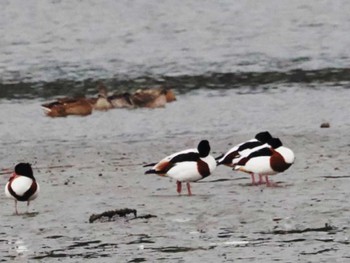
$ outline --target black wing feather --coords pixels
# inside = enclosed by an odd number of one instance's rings
[[[189,161],[193,161],[195,162],[199,160],[200,158],[199,153],[193,152],[188,152],[190,153],[186,153],[180,154],[178,155],[173,157],[170,161],[170,163],[174,163],[173,164],[181,162]]]
[[[255,151],[248,156],[247,158],[250,159],[255,157],[266,156],[272,156],[273,152],[271,149],[271,148],[266,147],[261,149],[260,149],[256,151]]]
[[[259,146],[263,145],[263,143],[259,141],[255,141],[251,142],[247,142],[240,146],[237,150],[239,152],[247,149],[251,149],[256,147]]]

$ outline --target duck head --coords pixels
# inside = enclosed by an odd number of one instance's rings
[[[15,167],[15,173],[18,175],[25,176],[34,179],[33,172],[31,165],[28,163],[18,163]]]
[[[197,147],[200,157],[205,157],[209,155],[210,151],[210,146],[208,140],[202,140],[198,145],[198,147]]]

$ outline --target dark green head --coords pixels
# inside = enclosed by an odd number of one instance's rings
[[[272,139],[272,138],[271,134],[267,131],[263,131],[265,132],[261,132],[257,134],[256,133],[255,139],[256,139],[261,142],[264,143],[265,143],[271,139]]]
[[[208,141],[206,140],[202,140],[198,145],[198,147],[197,147],[200,157],[205,157],[209,155],[210,151],[210,146]]]
[[[18,163],[15,167],[15,173],[18,175],[29,177],[34,179],[33,172],[31,165],[28,163]]]
[[[282,141],[281,143],[280,139],[276,138],[273,138],[268,141],[266,142],[272,147],[270,148],[276,149],[277,149],[277,148],[282,146]]]

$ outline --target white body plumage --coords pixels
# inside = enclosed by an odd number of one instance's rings
[[[23,196],[31,187],[33,183],[33,179],[23,176],[16,176],[18,177],[14,178],[11,184],[11,187],[13,191],[14,192],[19,196]],[[10,181],[6,183],[5,190],[5,195],[8,197],[16,200],[19,201],[17,198],[10,193],[9,188]],[[38,183],[36,181],[37,187],[37,188],[33,195],[32,195],[25,201],[30,201],[36,199],[40,191],[40,187]]]

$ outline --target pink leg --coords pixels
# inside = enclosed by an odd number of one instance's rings
[[[15,200],[15,209],[16,215],[19,215],[17,207],[17,200]]]
[[[265,176],[266,180],[266,183],[267,187],[273,187],[277,186],[277,184],[269,181],[268,176]]]
[[[252,185],[256,185],[255,176],[254,178],[254,173],[249,174],[251,175],[252,183]]]
[[[189,182],[186,183],[188,191],[188,195],[191,196],[192,195],[191,191],[190,184]]]
[[[264,184],[265,183],[263,179],[263,175],[260,175],[259,173],[259,179],[258,184]]]
[[[178,194],[181,194],[182,188],[182,183],[179,181],[177,181],[177,190]]]

